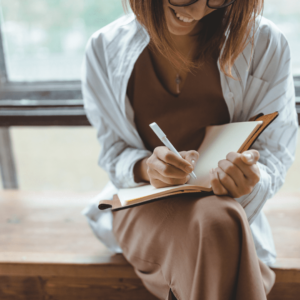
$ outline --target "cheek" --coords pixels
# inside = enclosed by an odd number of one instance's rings
[[[205,12],[205,16],[213,12],[214,11],[216,11],[207,7],[207,8]]]
[[[203,18],[211,13],[215,11],[215,10],[210,8],[206,6],[204,12],[204,13],[202,17]]]

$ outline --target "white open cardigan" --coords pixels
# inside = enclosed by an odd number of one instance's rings
[[[247,46],[234,63],[233,74],[236,80],[226,76],[220,70],[221,85],[230,116],[230,122],[246,121],[251,117],[262,112],[266,114],[278,111],[279,116],[264,132],[255,143],[252,148],[260,152],[259,166],[261,175],[261,179],[251,193],[236,199],[244,208],[250,224],[258,256],[263,262],[269,265],[273,263],[276,257],[276,253],[270,228],[267,219],[261,210],[266,201],[275,195],[284,182],[286,173],[294,159],[298,126],[295,104],[295,95],[291,64],[290,50],[286,39],[273,23],[264,18],[258,18],[257,23],[258,29],[255,34],[254,52],[251,58],[251,45]],[[150,40],[148,33],[138,22],[133,14],[128,14],[96,32],[91,38],[88,43],[82,71],[82,88],[86,113],[89,120],[97,130],[97,136],[102,148],[99,159],[99,164],[108,174],[111,181],[83,212],[87,216],[89,223],[97,237],[113,252],[122,252],[112,232],[112,211],[101,211],[96,207],[100,199],[112,199],[112,195],[121,187],[134,187],[140,185],[134,182],[133,169],[136,162],[143,158],[151,155],[144,145],[136,129],[134,122],[134,113],[126,93],[127,84],[135,63],[137,59]]]

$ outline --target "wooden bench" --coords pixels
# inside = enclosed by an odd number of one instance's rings
[[[1,191],[0,196],[0,300],[38,300],[42,299],[69,300],[103,300],[152,300],[156,299],[143,287],[142,283],[121,254],[114,255],[101,244],[94,236],[85,219],[80,212],[94,194],[46,193],[36,193],[13,191]],[[280,194],[266,204],[265,211],[272,227],[278,255],[277,263],[274,267],[277,277],[275,286],[268,298],[270,300],[299,300],[300,286],[300,194]]]

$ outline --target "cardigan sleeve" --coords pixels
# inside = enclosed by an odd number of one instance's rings
[[[298,123],[295,105],[295,93],[291,65],[291,59],[289,46],[284,36],[273,24],[263,25],[260,29],[259,36],[256,42],[252,64],[252,75],[249,76],[243,105],[243,109],[248,118],[261,112],[265,114],[271,113],[275,111],[279,111],[279,116],[263,133],[254,144],[252,148],[260,151],[260,157],[258,164],[260,170],[261,176],[260,180],[251,193],[236,199],[244,208],[250,223],[256,218],[266,201],[274,196],[283,184],[288,169],[294,160],[297,139]]]
[[[126,125],[122,123],[124,118],[119,107],[115,102],[114,94],[110,83],[106,65],[105,52],[101,38],[94,38],[92,37],[87,46],[82,68],[82,90],[85,110],[87,117],[91,124],[97,131],[97,137],[101,147],[98,163],[108,174],[111,181],[118,188],[134,187],[141,184],[134,181],[133,169],[136,162],[151,155],[150,151],[129,145],[125,140],[121,138],[122,130]]]

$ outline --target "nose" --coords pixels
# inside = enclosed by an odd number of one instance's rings
[[[186,13],[192,16],[195,20],[199,20],[203,18],[205,16],[207,8],[206,4],[206,0],[200,0],[191,5],[183,7]]]

